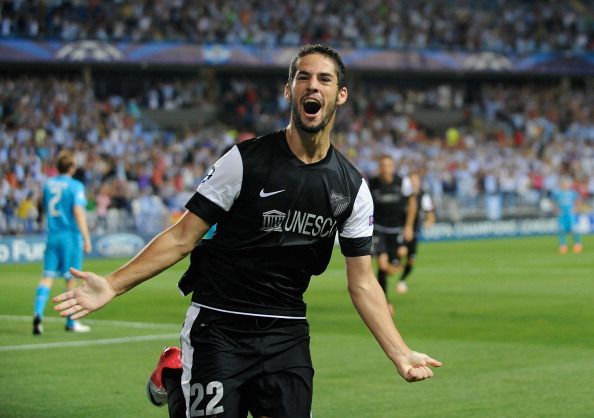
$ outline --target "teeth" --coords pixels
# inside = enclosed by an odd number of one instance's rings
[[[308,97],[303,100],[304,103],[319,103],[321,102],[317,99],[312,97]]]

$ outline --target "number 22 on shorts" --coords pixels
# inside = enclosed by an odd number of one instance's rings
[[[207,384],[205,389],[203,384],[199,383],[195,383],[191,385],[190,394],[190,399],[195,398],[190,407],[190,417],[204,417],[225,412],[223,406],[218,405],[223,396],[223,386],[221,382],[217,381],[212,381]],[[210,401],[206,405],[205,409],[200,409],[201,404],[205,397],[205,395],[214,395]]]

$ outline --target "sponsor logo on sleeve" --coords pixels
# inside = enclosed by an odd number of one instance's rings
[[[334,216],[338,216],[345,211],[349,204],[349,199],[341,194],[338,193],[333,190],[331,190],[330,198],[330,202]]]
[[[206,182],[207,181],[212,177],[216,170],[215,166],[214,165],[209,171],[206,176],[202,179],[201,184]]]

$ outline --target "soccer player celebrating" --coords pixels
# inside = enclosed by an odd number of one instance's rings
[[[45,184],[43,190],[43,206],[46,214],[47,230],[47,239],[44,257],[44,267],[43,276],[37,288],[34,306],[33,335],[41,335],[43,331],[42,320],[44,312],[53,282],[56,277],[64,277],[67,289],[74,289],[75,282],[69,270],[70,266],[78,269],[82,268],[83,251],[88,254],[91,250],[91,241],[86,219],[86,206],[87,202],[83,184],[77,180],[72,178],[76,168],[72,154],[68,151],[61,151],[57,157],[57,167],[59,175],[48,180]],[[72,319],[69,315],[66,321],[66,330],[76,332],[90,332],[90,327]]]
[[[333,49],[320,45],[302,47],[291,65],[284,95],[291,105],[291,120],[285,129],[237,144],[216,163],[187,204],[187,210],[178,222],[155,238],[129,262],[105,278],[90,272],[72,271],[85,282],[81,287],[54,298],[61,314],[79,318],[95,310],[191,253],[191,264],[178,285],[186,293],[192,292],[192,299],[181,334],[181,352],[171,348],[164,352],[149,382],[150,397],[155,404],[169,403],[169,416],[246,417],[249,411],[254,417],[278,417],[309,418],[311,413],[313,373],[309,347],[309,329],[303,295],[312,276],[323,273],[329,263],[337,233],[346,264],[348,289],[355,307],[401,376],[409,382],[423,380],[434,375],[429,366],[441,366],[440,362],[410,349],[395,328],[383,293],[373,273],[370,253],[373,224],[373,206],[368,187],[359,172],[331,145],[330,136],[337,108],[345,103],[348,96],[342,59]],[[215,222],[218,231],[210,241],[200,239]]]

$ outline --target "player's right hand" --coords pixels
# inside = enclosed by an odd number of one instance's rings
[[[71,268],[70,271],[74,277],[82,280],[82,284],[78,287],[72,290],[63,293],[53,298],[53,302],[58,304],[54,308],[63,317],[71,315],[72,319],[79,319],[109,303],[116,295],[115,291],[107,280],[103,277],[91,272],[84,272]]]

